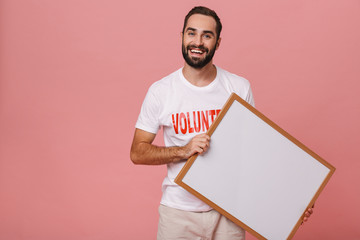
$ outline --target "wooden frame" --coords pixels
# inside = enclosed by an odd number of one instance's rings
[[[211,145],[208,151],[202,155],[195,155],[188,160],[176,178],[175,182],[244,229],[260,239],[291,239],[302,222],[306,210],[313,205],[334,172],[335,168],[262,114],[234,93],[232,93],[219,115],[208,131],[211,138]]]

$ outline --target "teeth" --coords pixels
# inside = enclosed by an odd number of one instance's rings
[[[196,53],[202,54],[203,52],[199,50],[191,50],[191,52]]]

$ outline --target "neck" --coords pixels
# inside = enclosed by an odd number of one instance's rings
[[[215,79],[217,72],[216,68],[212,63],[212,61],[207,64],[207,65],[200,69],[194,68],[189,65],[185,62],[184,68],[182,70],[184,76],[186,80],[190,82],[192,84],[199,87],[203,87],[208,85]]]

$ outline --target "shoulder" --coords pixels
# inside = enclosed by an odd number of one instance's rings
[[[181,69],[179,69],[175,71],[161,79],[155,82],[150,86],[149,91],[150,92],[157,95],[158,94],[164,93],[164,91],[168,90],[174,83],[178,82],[179,75],[179,71],[181,71]]]
[[[249,81],[245,78],[243,77],[230,72],[219,67],[217,67],[217,69],[221,78],[231,82],[234,83],[246,85],[250,85]]]
[[[247,79],[243,77],[230,72],[219,67],[217,67],[218,75],[221,82],[228,88],[232,91],[234,91],[240,93],[244,93],[250,90],[250,83]]]

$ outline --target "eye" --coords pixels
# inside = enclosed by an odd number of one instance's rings
[[[196,34],[193,32],[188,32],[189,37],[190,36],[194,36]]]
[[[206,39],[211,39],[212,36],[208,34],[205,34],[204,37]]]

